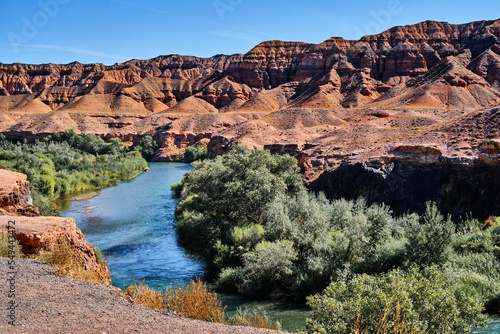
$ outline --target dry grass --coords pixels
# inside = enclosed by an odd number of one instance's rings
[[[175,312],[185,317],[198,320],[225,324],[282,330],[279,322],[273,321],[264,314],[259,314],[256,310],[250,311],[243,311],[239,310],[237,315],[227,320],[225,313],[225,307],[216,293],[210,291],[208,287],[199,278],[195,281],[191,281],[186,287],[179,287],[166,289],[165,292],[155,290],[144,285],[144,282],[129,285],[124,292],[130,297],[133,302],[153,309],[171,312]]]
[[[9,257],[14,256],[12,257],[20,258],[24,257],[24,255],[22,251],[22,247],[18,242],[18,241],[14,239],[12,244],[8,244],[10,243],[8,242],[13,240],[9,240],[9,235],[12,235],[7,233],[0,233],[0,256],[3,257]]]
[[[165,300],[166,294],[148,287],[144,285],[144,280],[138,284],[131,284],[126,288],[125,292],[131,299],[134,303],[142,305],[152,309],[161,310],[165,310]]]
[[[146,286],[142,282],[138,284],[133,284],[127,287],[125,291],[134,303],[140,304],[153,309],[175,312],[185,317],[210,322],[226,323],[225,314],[225,309],[216,293],[211,292],[205,284],[199,279],[192,281],[185,287],[169,288],[164,292],[155,290]]]
[[[86,269],[84,264],[85,260],[81,256],[77,250],[66,241],[59,239],[56,243],[52,244],[46,249],[41,249],[35,254],[28,257],[32,259],[48,263],[56,267],[60,275],[94,283],[107,284],[109,278],[106,272],[107,265],[98,248],[94,248],[96,252],[96,256],[100,266],[91,270]],[[15,239],[13,249],[9,247],[9,237],[7,233],[0,233],[0,256],[9,257],[12,255],[19,258],[27,257],[23,251],[23,247]]]
[[[382,317],[379,321],[375,330],[372,334],[424,334],[425,332],[421,331],[416,325],[408,323],[406,318],[401,316],[401,308],[399,304],[396,307],[395,311],[391,316],[391,313],[393,310],[392,302],[389,302],[385,309]],[[354,327],[351,332],[351,334],[370,334],[367,329],[363,329],[363,322],[359,313],[358,313]]]
[[[51,245],[45,250],[41,250],[36,254],[31,256],[31,258],[48,263],[58,268],[58,271],[61,275],[89,282],[98,283],[105,283],[105,275],[96,269],[92,270],[87,270],[84,265],[84,259],[81,258],[77,250],[67,242],[62,240],[57,240],[59,241]]]
[[[181,287],[173,289],[168,289],[165,294],[166,310],[171,312],[174,311],[181,314],[186,317],[199,320],[221,323],[226,323],[225,310],[220,299],[216,293],[211,292],[199,278],[195,281],[190,281],[189,285],[185,287]]]

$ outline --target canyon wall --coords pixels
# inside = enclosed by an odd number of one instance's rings
[[[425,211],[427,201],[435,201],[442,214],[450,214],[463,217],[471,213],[473,217],[483,218],[500,213],[500,166],[488,164],[478,161],[464,163],[457,160],[442,158],[439,162],[427,163],[419,161],[401,160],[394,160],[382,166],[370,167],[370,163],[345,164],[324,173],[309,185],[311,190],[324,192],[329,198],[345,198],[350,199],[365,198],[368,204],[377,203],[385,203],[398,215],[414,212],[421,214]]]
[[[190,146],[207,145],[208,156],[212,158],[227,151],[236,143],[270,150],[277,155],[287,153],[296,157],[305,179],[312,189],[324,191],[332,197],[365,197],[370,201],[387,201],[399,212],[406,206],[421,211],[426,199],[436,199],[445,212],[460,214],[472,210],[482,216],[497,210],[496,183],[498,160],[496,156],[500,134],[500,19],[462,24],[428,21],[412,25],[395,27],[376,35],[365,36],[356,41],[333,37],[319,44],[297,42],[269,41],[261,43],[245,54],[219,55],[208,58],[174,55],[161,56],[147,60],[133,60],[111,66],[99,64],[0,64],[0,132],[9,138],[34,141],[52,133],[72,129],[77,133],[93,133],[107,140],[117,137],[131,145],[150,134],[160,147],[153,161],[177,161],[181,151]],[[375,172],[377,164],[387,165],[391,163],[395,166],[389,174]]]

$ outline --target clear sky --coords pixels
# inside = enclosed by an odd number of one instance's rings
[[[428,20],[446,21],[452,23],[459,23],[500,18],[500,1],[464,0],[447,1],[429,0],[359,0],[355,1],[323,0],[186,0],[182,1],[158,0],[12,0],[2,2],[0,14],[0,63],[68,63],[74,61],[85,63],[101,62],[108,65],[132,59],[148,59],[160,55],[177,54],[207,57],[217,54],[245,53],[260,42],[273,39],[319,43],[333,36],[339,36],[348,39],[359,39],[362,35],[377,33],[397,25],[406,25]]]

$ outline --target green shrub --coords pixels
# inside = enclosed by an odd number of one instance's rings
[[[459,293],[455,294],[449,289],[443,273],[435,267],[428,267],[421,271],[415,268],[408,271],[396,270],[383,274],[374,276],[364,275],[357,275],[349,282],[334,282],[320,295],[316,295],[308,298],[308,304],[313,310],[312,316],[308,321],[308,329],[313,333],[351,333],[356,328],[361,332],[375,333],[382,323],[386,332],[393,332],[395,325],[402,326],[406,332],[445,333],[470,333],[471,329],[478,325],[485,326],[487,322],[487,317],[481,313],[482,305],[476,298]]]
[[[245,227],[234,227],[233,233],[232,235],[234,243],[236,247],[240,247],[242,251],[247,250],[245,251],[251,250],[260,242],[262,241],[265,235],[265,230],[263,226],[259,224],[252,224]]]
[[[155,154],[157,149],[158,149],[158,145],[150,135],[146,135],[143,139],[141,139],[138,145],[133,147],[133,149],[139,151],[146,160],[150,160]]]
[[[96,258],[97,263],[101,265],[102,266],[107,266],[107,262],[105,261],[103,253],[101,251],[98,246],[94,244],[90,244],[94,250]]]
[[[179,181],[171,186],[171,189],[174,193],[176,198],[180,198],[181,197],[181,193],[183,189],[184,183],[183,185],[183,181]]]
[[[382,243],[375,246],[370,246],[370,251],[364,258],[364,259],[356,264],[354,270],[359,273],[365,273],[369,274],[382,273],[401,266],[406,262],[405,254],[407,241],[406,238],[391,238]]]
[[[43,195],[48,197],[52,197],[54,194],[55,185],[55,181],[53,177],[48,175],[41,175],[38,179],[38,188]]]
[[[10,160],[14,160],[16,157],[14,153],[9,151],[4,151],[0,152],[0,160],[5,160],[9,161]]]
[[[417,264],[422,266],[433,265],[433,264],[442,265],[447,261],[451,253],[451,246],[452,236],[454,232],[454,228],[453,224],[449,219],[445,221],[439,212],[435,203],[427,203],[427,207],[423,219],[423,224],[414,223],[410,225],[407,234],[406,258],[409,264]]]
[[[257,291],[264,291],[268,293],[277,288],[284,288],[289,282],[291,277],[293,277],[293,261],[297,258],[297,254],[293,247],[293,242],[286,240],[273,242],[263,241],[257,245],[253,251],[249,252],[244,255],[244,261],[245,279],[239,289],[244,293],[251,294]]]
[[[453,250],[457,253],[465,254],[474,253],[488,253],[493,251],[496,243],[497,235],[496,230],[499,228],[494,226],[488,228],[481,224],[476,220],[468,218],[465,222],[462,222],[462,228],[457,233],[453,235],[452,242]]]
[[[193,162],[199,160],[203,160],[207,158],[207,147],[205,146],[198,146],[194,147],[190,146],[189,148],[188,146],[182,156],[181,160],[183,160],[188,163]]]
[[[55,180],[55,185],[54,189],[55,193],[59,194],[60,195],[65,195],[69,193],[70,191],[70,187],[71,187],[70,183],[67,179],[63,179],[58,177]]]
[[[217,289],[231,293],[239,293],[238,288],[243,284],[245,277],[245,273],[242,267],[236,268],[224,268],[221,272],[217,280],[215,286],[216,284]]]
[[[455,291],[460,291],[468,295],[476,297],[484,303],[487,303],[494,300],[500,292],[500,265],[497,259],[493,253],[472,253],[468,254],[453,254],[448,262],[445,266],[447,277]]]

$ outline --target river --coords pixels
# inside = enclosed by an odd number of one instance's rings
[[[96,196],[83,196],[84,200],[75,200],[59,204],[68,208],[62,212],[64,217],[73,217],[89,242],[98,246],[104,255],[109,267],[113,285],[122,288],[132,283],[144,280],[146,285],[158,289],[181,285],[197,277],[203,278],[205,269],[203,263],[186,253],[184,248],[179,245],[175,229],[174,211],[176,206],[176,201],[172,196],[171,185],[181,180],[184,173],[192,168],[190,164],[176,163],[149,163],[150,170],[129,181],[121,182],[116,186],[101,190]],[[290,331],[304,330],[307,311],[303,306],[274,303],[270,300],[254,299],[223,295],[223,302],[227,307],[228,315],[234,313],[237,307],[259,308],[264,310],[273,318],[279,320],[284,328]]]
[[[66,201],[67,209],[63,211],[63,216],[74,218],[78,227],[82,230],[88,241],[96,245],[102,250],[109,267],[113,285],[122,288],[132,283],[144,280],[145,284],[156,289],[164,289],[170,286],[178,286],[198,277],[203,278],[205,270],[203,263],[185,252],[178,242],[175,226],[174,212],[177,202],[172,196],[171,185],[181,180],[184,173],[192,168],[190,164],[176,163],[149,163],[150,170],[129,181],[121,182],[116,186],[104,189],[94,196],[84,196],[83,200]],[[259,308],[265,310],[271,317],[280,321],[284,329],[290,331],[305,330],[305,320],[309,312],[302,306],[277,303],[267,299],[255,299],[223,295],[223,302],[227,307],[228,314],[234,313],[237,307]],[[500,320],[495,318],[488,329],[474,332],[475,334],[500,333]]]

